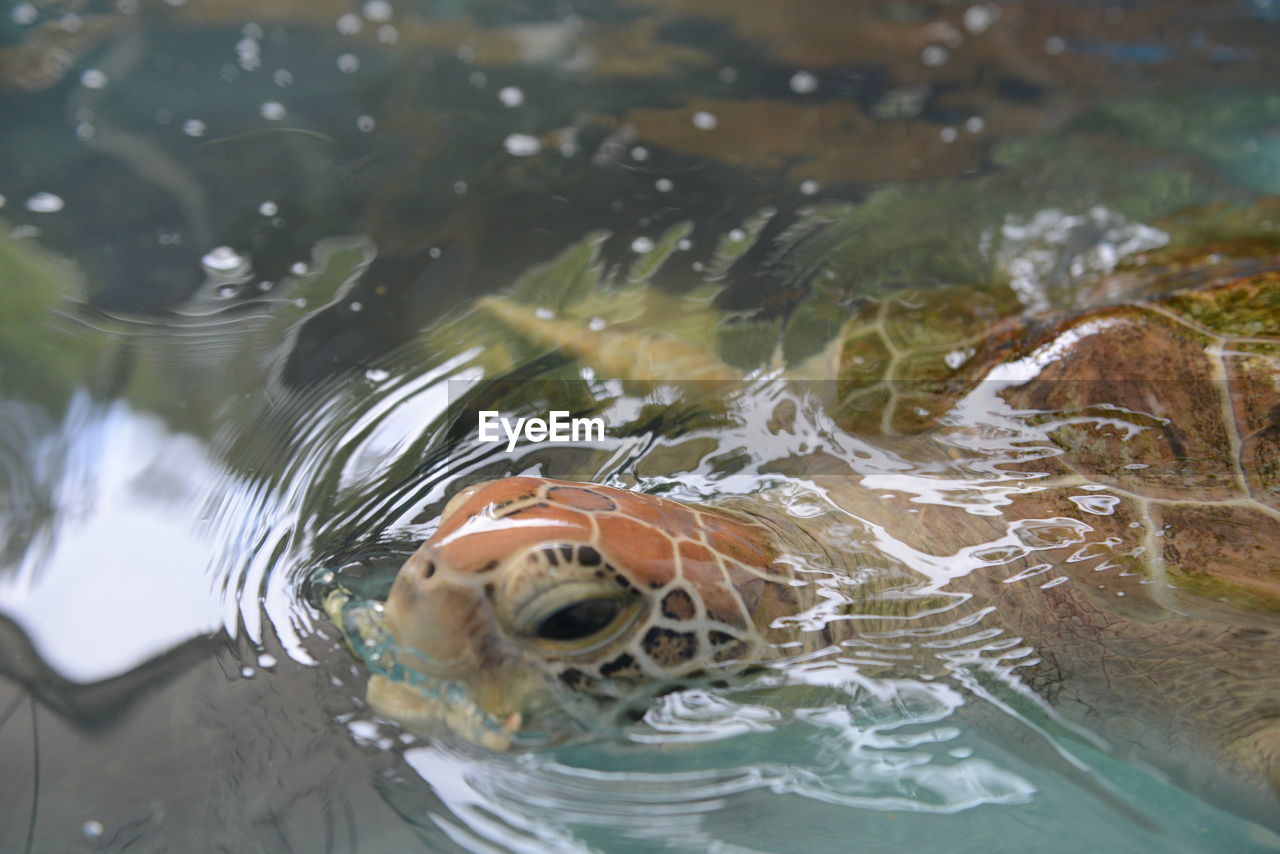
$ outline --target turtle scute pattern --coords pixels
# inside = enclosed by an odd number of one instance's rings
[[[756,630],[788,595],[789,573],[776,562],[765,533],[755,521],[606,486],[538,478],[516,477],[467,488],[447,509],[439,530],[421,547],[433,564],[446,564],[461,573],[493,573],[508,554],[532,547],[528,559],[554,567],[564,562],[597,567],[597,578],[611,577],[632,595],[644,599],[644,608],[636,626],[599,650],[562,656],[543,650],[539,657],[564,683],[588,693],[597,680],[648,681],[694,675],[762,657],[765,638]],[[496,611],[503,605],[492,601],[500,592],[500,585],[489,582],[484,589]]]
[[[997,382],[1002,400],[1046,427],[1047,437],[1062,453],[1041,463],[1060,475],[1101,488],[1145,535],[1145,573],[1189,591],[1275,612],[1280,607],[1280,381],[1280,273],[1265,272],[1138,301],[1056,316],[1005,319],[992,325],[991,299],[960,299],[961,288],[920,305],[907,298],[891,298],[855,312],[844,328],[837,357],[838,414],[846,428],[864,433],[909,434],[936,427],[940,416],[980,382]]]

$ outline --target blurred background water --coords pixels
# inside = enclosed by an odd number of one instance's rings
[[[1275,834],[1188,795],[1151,766],[1118,760],[1101,741],[1060,734],[1033,710],[1002,708],[977,685],[874,679],[835,659],[768,677],[813,690],[789,705],[766,685],[666,694],[636,724],[580,744],[504,756],[446,742],[421,744],[363,708],[363,673],[307,593],[313,579],[334,571],[380,583],[425,535],[458,480],[530,472],[608,480],[694,500],[753,490],[778,448],[748,423],[716,432],[674,482],[662,437],[680,436],[679,419],[649,421],[639,400],[632,430],[594,445],[531,457],[476,445],[446,417],[454,380],[485,381],[508,334],[466,308],[574,247],[595,246],[601,266],[629,265],[679,222],[693,227],[648,287],[673,298],[714,280],[719,308],[790,322],[789,357],[811,355],[854,297],[973,281],[1008,289],[1026,312],[1087,302],[1154,251],[1231,244],[1233,265],[1265,265],[1276,251],[1280,185],[1280,6],[1267,0],[926,2],[657,0],[524,2],[368,0],[34,0],[0,6],[0,756],[0,846],[13,851],[902,851],[1268,851],[1280,845]],[[726,235],[744,249],[732,266],[712,270]],[[839,271],[839,291],[811,272]]]

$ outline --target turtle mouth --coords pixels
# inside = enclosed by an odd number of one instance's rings
[[[440,663],[415,648],[397,644],[387,625],[382,602],[352,598],[345,590],[335,590],[323,599],[323,609],[340,629],[352,652],[365,662],[371,672],[365,695],[375,713],[426,739],[452,736],[496,750],[509,750],[564,742],[585,729],[581,720],[565,712],[567,704],[555,695],[554,687],[534,678],[523,679],[513,672],[505,682],[496,686],[499,704],[478,703],[473,688],[467,682],[439,673]],[[495,706],[504,710],[499,712],[489,710]]]
[[[415,674],[404,682],[379,674],[371,677],[367,693],[368,700],[378,714],[397,722],[416,735],[428,738],[434,738],[451,733],[467,741],[495,750],[510,750],[520,742],[524,715],[518,711],[502,717],[489,712],[477,704],[465,684],[453,680],[439,679]]]
[[[453,737],[497,751],[521,750],[561,743],[583,733],[583,722],[568,714],[563,704],[556,701],[551,690],[535,691],[518,699],[517,710],[507,713],[495,713],[478,703],[472,688],[463,681],[430,675],[401,665],[390,672],[372,674],[367,690],[367,698],[376,713],[397,723],[413,734],[426,738]]]

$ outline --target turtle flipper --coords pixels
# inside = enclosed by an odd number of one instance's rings
[[[479,314],[514,334],[515,351],[525,350],[528,357],[555,350],[575,360],[603,379],[617,379],[646,386],[669,385],[695,387],[707,397],[717,397],[744,376],[737,363],[753,370],[774,363],[778,323],[750,320],[741,312],[726,311],[714,305],[729,268],[754,245],[773,212],[763,210],[721,239],[711,262],[693,264],[703,281],[685,293],[672,293],[653,284],[675,254],[688,248],[689,222],[676,223],[642,250],[625,271],[608,268],[601,257],[601,247],[609,233],[594,231],[551,260],[528,270],[502,294],[479,299]],[[768,330],[767,336],[749,334]]]
[[[648,384],[706,383],[710,393],[740,379],[740,374],[707,349],[686,340],[656,332],[637,331],[621,327],[592,329],[591,324],[544,315],[542,311],[506,298],[485,296],[477,304],[510,328],[542,347],[559,351],[580,361],[601,377]]]

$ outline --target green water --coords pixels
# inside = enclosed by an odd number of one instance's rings
[[[1277,10],[1272,3],[757,3],[277,3],[8,3],[0,11],[0,750],[0,848],[18,851],[1187,851],[1280,851],[1274,817],[1240,816],[1175,784],[1157,756],[1135,755],[973,664],[934,680],[876,675],[842,653],[788,664],[726,687],[687,686],[574,743],[508,754],[410,737],[363,706],[364,672],[316,604],[328,577],[376,598],[460,483],[520,473],[599,480],[694,501],[791,488],[797,516],[820,478],[779,462],[819,447],[862,461],[889,487],[944,503],[956,480],[808,413],[783,440],[763,422],[780,398],[803,393],[760,371],[726,412],[682,407],[526,343],[469,304],[502,289],[577,311],[601,277],[636,286],[593,305],[598,315],[704,337],[737,369],[804,364],[866,300],[930,300],[953,284],[1003,295],[1013,314],[1095,303],[1177,282],[1179,251],[1215,246],[1221,273],[1275,268],[1280,177]],[[529,450],[482,445],[449,403],[487,401],[510,412],[591,405],[605,399],[612,429],[605,442]],[[701,327],[713,292],[717,312],[745,322]]]

